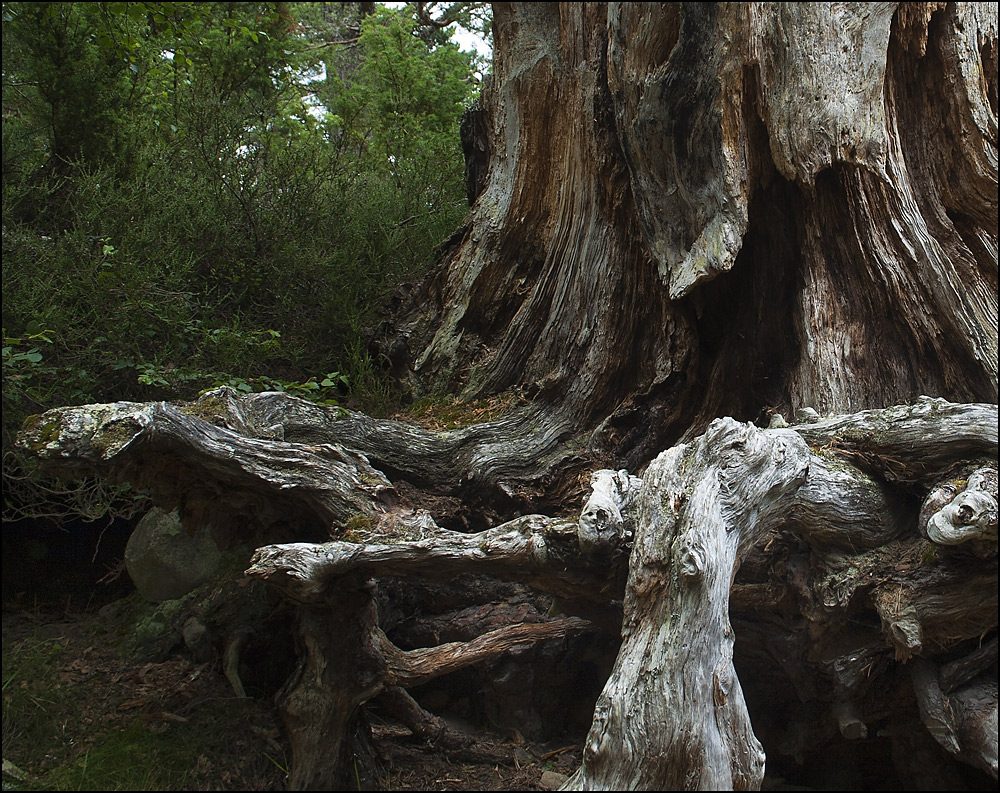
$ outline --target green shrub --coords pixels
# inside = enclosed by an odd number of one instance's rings
[[[473,58],[446,41],[425,40],[405,13],[380,8],[362,21],[356,46],[340,49],[308,36],[342,37],[342,30],[296,29],[276,4],[12,3],[4,4],[3,233],[3,436],[5,485],[29,474],[30,464],[13,451],[12,438],[25,416],[58,405],[103,401],[192,398],[198,391],[223,383],[244,390],[280,389],[329,403],[350,395],[384,407],[392,390],[366,351],[364,336],[387,292],[432,265],[434,248],[458,226],[466,212],[458,118],[476,91]],[[311,90],[329,111],[318,117],[304,97]],[[12,517],[13,500],[5,498],[5,517]],[[323,67],[325,79],[306,82]]]

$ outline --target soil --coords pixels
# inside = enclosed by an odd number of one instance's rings
[[[290,750],[269,698],[237,699],[217,660],[198,664],[182,651],[158,663],[127,662],[118,649],[106,610],[71,614],[27,609],[8,603],[3,612],[4,694],[4,790],[61,787],[60,779],[86,771],[90,787],[102,780],[110,788],[135,785],[136,764],[148,763],[148,787],[173,787],[196,790],[221,789],[284,790]],[[580,746],[534,746],[518,734],[477,733],[467,747],[452,751],[414,739],[407,728],[372,712],[372,730],[382,766],[377,779],[358,776],[359,789],[426,790],[542,790],[543,772],[571,773],[580,761]],[[114,769],[96,768],[98,751],[112,736],[137,734],[149,739],[149,757],[129,757],[129,777],[115,784]],[[9,677],[7,660],[42,643],[54,649],[35,680]],[[58,720],[59,725],[23,724],[23,711],[7,707],[15,694],[26,694],[40,705],[33,718]],[[167,757],[157,748],[161,744],[182,749]],[[41,745],[39,741],[51,740],[51,750]]]
[[[238,698],[224,672],[218,649],[200,661],[183,643],[149,645],[139,654],[127,648],[143,606],[121,562],[132,526],[124,521],[77,522],[65,529],[36,521],[4,524],[3,585],[3,789],[286,789],[291,750],[272,699],[294,660],[261,653],[261,662],[270,665],[259,686],[247,685],[248,698]],[[569,774],[580,764],[583,735],[548,745],[532,743],[514,731],[502,732],[466,713],[465,728],[476,722],[472,738],[456,750],[414,739],[410,731],[373,707],[369,712],[379,767],[370,778],[358,772],[361,789],[426,790],[540,790],[544,772]],[[191,603],[168,619],[177,629],[189,613],[227,623],[234,615],[211,610],[233,603],[252,609],[239,581],[225,581],[197,606]],[[281,622],[257,599],[261,619]],[[447,708],[424,706],[447,718]]]

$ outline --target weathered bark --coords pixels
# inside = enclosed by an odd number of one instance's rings
[[[440,528],[429,513],[401,509],[397,499],[370,500],[368,528],[353,528],[353,540],[259,547],[249,571],[302,605],[303,668],[280,699],[298,759],[293,783],[307,788],[342,779],[348,754],[325,755],[321,747],[332,739],[339,748],[358,740],[361,704],[391,688],[411,686],[527,642],[558,636],[587,624],[573,619],[495,629],[468,641],[404,652],[396,649],[379,629],[368,589],[358,584],[376,575],[442,579],[467,571],[520,581],[569,601],[605,605],[621,597],[624,554],[629,553],[620,656],[598,704],[583,764],[569,784],[584,788],[626,787],[632,789],[759,787],[764,761],[733,665],[734,632],[729,622],[730,590],[740,560],[775,528],[798,533],[814,550],[803,610],[813,623],[810,656],[837,659],[805,675],[833,681],[830,715],[848,740],[867,735],[864,673],[885,647],[898,658],[941,653],[996,629],[996,469],[974,462],[997,454],[997,408],[925,399],[914,404],[832,418],[790,428],[759,429],[727,419],[714,422],[704,436],[660,454],[641,478],[607,470],[592,476],[592,492],[576,522],[534,514],[471,535]],[[22,442],[61,464],[100,465],[119,474],[159,454],[192,461],[173,470],[188,471],[201,460],[230,459],[220,446],[241,452],[248,439],[230,428],[179,434],[177,417],[200,411],[121,405],[60,409],[44,415],[25,431]],[[914,684],[921,720],[951,754],[990,771],[990,689],[968,688],[960,727],[934,675],[915,665]],[[288,489],[302,502],[334,503],[320,496],[331,487],[329,473],[312,467],[307,452],[337,436],[344,418],[301,402],[297,412],[310,415],[308,444],[271,440],[286,460],[304,460]],[[890,485],[903,482],[929,494],[921,526],[943,513],[985,531],[950,534],[931,546],[920,537],[915,509],[908,512]],[[885,635],[869,634],[867,650],[842,655],[848,619],[862,595],[871,599]],[[964,512],[942,497],[941,481],[957,459],[975,470],[965,484],[973,504]],[[233,492],[259,492],[263,482],[283,481],[266,466],[230,465],[224,469]],[[203,397],[203,403],[226,407],[215,419],[250,414],[255,403],[274,404],[278,395],[240,397],[222,390]],[[989,658],[954,664],[947,686],[957,688],[977,675]],[[337,459],[357,461],[352,482],[371,464],[361,453],[340,452]],[[745,612],[776,606],[744,592],[739,608]],[[428,722],[401,705],[417,729],[430,734]],[[956,539],[975,552],[948,560]],[[938,548],[939,562],[925,560],[929,548]],[[175,493],[177,482],[166,481],[163,492]],[[356,513],[341,505],[343,522]]]
[[[575,789],[757,789],[763,779],[764,751],[754,735],[732,661],[733,632],[728,619],[729,591],[740,545],[747,548],[790,508],[792,498],[809,473],[809,448],[795,432],[776,430],[764,433],[730,420],[714,423],[697,443],[676,447],[658,457],[646,471],[635,518],[637,532],[626,597],[622,648],[614,671],[599,700],[585,750],[583,766],[566,785]]]
[[[354,778],[359,760],[367,770],[371,753],[367,721],[360,706],[382,690],[382,656],[374,640],[376,618],[370,588],[353,581],[338,588],[336,608],[303,607],[298,611],[297,636],[300,646],[298,667],[278,693],[276,703],[290,740],[293,759],[289,780],[291,789],[348,789],[356,785]]]
[[[961,784],[956,761],[996,778],[997,478],[997,35],[994,8],[970,3],[783,4],[528,3],[495,5],[495,72],[463,126],[472,209],[463,227],[442,245],[439,269],[403,295],[380,340],[397,376],[413,393],[460,392],[466,399],[510,392],[511,410],[496,420],[441,433],[275,394],[240,395],[222,388],[191,403],[61,408],[27,422],[20,442],[54,470],[101,473],[145,484],[164,507],[180,506],[186,525],[212,524],[220,541],[243,536],[260,546],[251,570],[300,604],[301,669],[281,697],[295,751],[293,784],[314,787],[342,783],[349,751],[364,751],[364,703],[378,693],[420,735],[439,731],[405,691],[426,663],[439,673],[542,636],[582,630],[578,621],[507,622],[448,645],[402,651],[385,644],[368,582],[389,576],[438,580],[468,572],[516,581],[557,597],[556,605],[622,632],[622,648],[598,704],[582,765],[568,784],[586,788],[756,787],[762,782],[763,750],[798,759],[888,733],[897,782]]]
[[[754,421],[764,412],[811,406],[825,413],[847,413],[931,394],[963,402],[997,399],[996,108],[996,21],[982,4],[608,4],[560,4],[496,4],[494,74],[476,117],[490,129],[487,182],[436,275],[414,291],[386,344],[401,376],[419,393],[443,385],[474,397],[510,389],[550,404],[544,426],[576,435],[590,453],[632,470],[675,441],[699,435],[715,415]]]

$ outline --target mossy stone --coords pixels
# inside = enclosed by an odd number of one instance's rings
[[[126,544],[125,561],[129,574],[143,598],[154,603],[182,597],[212,577],[219,565],[222,555],[207,529],[201,529],[191,535],[183,530],[177,511],[167,513],[155,507],[141,519]]]

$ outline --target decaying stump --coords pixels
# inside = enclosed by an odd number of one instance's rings
[[[248,508],[268,498],[297,505],[293,513],[352,527],[349,539],[261,546],[247,574],[263,579],[299,605],[300,666],[278,697],[294,751],[292,785],[309,788],[342,783],[356,758],[366,756],[364,703],[378,696],[417,733],[445,739],[443,726],[406,695],[406,688],[526,643],[594,628],[577,616],[501,627],[466,641],[407,651],[397,649],[380,629],[372,582],[388,576],[442,580],[467,572],[521,582],[579,609],[609,607],[623,597],[622,646],[597,707],[580,768],[567,784],[581,789],[759,788],[765,759],[733,663],[735,633],[729,615],[782,610],[792,587],[810,624],[802,678],[830,691],[828,716],[847,740],[866,737],[869,723],[886,721],[893,708],[868,695],[873,668],[891,680],[905,661],[921,722],[938,743],[960,760],[996,774],[996,688],[987,675],[996,661],[995,642],[964,657],[953,653],[997,629],[996,508],[997,411],[990,405],[956,405],[933,399],[788,427],[760,428],[726,419],[715,421],[703,436],[660,454],[640,478],[623,471],[599,471],[577,521],[528,514],[474,534],[443,529],[430,512],[407,502],[363,451],[340,445],[364,419],[276,394],[244,395],[223,388],[188,406],[119,404],[50,410],[24,429],[20,442],[58,469],[85,469],[116,477],[135,478],[161,458],[182,464],[154,466],[158,478],[146,482],[162,501],[178,497],[188,521],[206,513],[183,504],[185,492],[210,479],[221,492],[211,519],[232,526],[250,514],[259,524],[241,527],[250,536],[266,536],[277,509]],[[782,532],[802,537],[811,550],[807,575],[733,587],[741,560],[767,552],[766,539]],[[410,428],[422,441],[425,461],[471,440],[462,433],[426,433]],[[860,608],[872,609],[881,625],[843,653],[849,619]],[[319,454],[344,466],[343,479],[361,484],[350,499],[327,492],[343,485],[313,461]],[[417,462],[403,458],[390,468],[395,473]]]
[[[270,393],[241,395],[221,388],[187,404],[116,404],[57,409],[28,420],[19,441],[53,471],[103,474],[143,485],[190,527],[208,524],[219,543],[243,539],[258,549],[251,572],[300,604],[300,668],[280,694],[295,749],[293,784],[336,787],[365,753],[365,703],[373,696],[421,736],[441,735],[440,725],[405,690],[414,681],[549,635],[586,630],[621,631],[622,646],[570,785],[581,787],[757,787],[764,756],[794,764],[863,744],[902,785],[996,779],[997,481],[997,25],[994,7],[973,3],[524,3],[494,5],[494,71],[464,129],[471,207],[466,223],[441,245],[438,269],[399,298],[378,342],[398,381],[415,396],[449,392],[470,400],[503,395],[512,408],[497,419],[440,432]],[[579,618],[511,619],[447,644],[398,649],[380,633],[385,578],[441,580],[464,573],[509,580],[554,597],[554,608]]]

